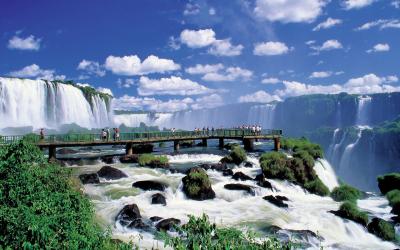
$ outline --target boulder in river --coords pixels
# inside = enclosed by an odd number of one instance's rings
[[[114,156],[102,156],[101,158],[102,162],[106,163],[107,164],[114,164],[116,162]]]
[[[237,172],[233,174],[232,178],[236,180],[240,180],[244,181],[248,180],[252,180],[254,179],[245,174],[241,172]]]
[[[120,157],[120,162],[123,163],[138,163],[138,157],[139,159],[138,155],[132,154],[134,155],[125,155]]]
[[[141,215],[138,206],[135,204],[128,204],[130,205],[125,205],[121,211],[117,215],[115,220],[120,222],[121,224],[125,226],[130,224],[132,222],[137,219],[141,219]]]
[[[226,184],[225,183],[224,188],[230,190],[234,190],[245,191],[250,194],[253,195],[255,194],[253,186],[237,183],[229,183],[231,184]]]
[[[380,176],[377,178],[378,182],[378,186],[382,194],[384,194],[384,195],[390,191],[397,189],[400,189],[400,173],[392,173],[381,176]]]
[[[172,218],[167,218],[169,219],[164,219],[157,223],[156,226],[157,230],[159,231],[163,230],[164,231],[168,231],[172,229],[174,225],[178,225],[182,222],[178,219]]]
[[[150,227],[148,224],[144,223],[142,219],[141,218],[137,218],[139,219],[136,219],[129,223],[128,228],[134,228],[143,230],[147,230],[151,228]]]
[[[233,176],[233,170],[231,169],[228,169],[224,170],[222,174],[224,175],[222,176]]]
[[[113,180],[122,178],[127,177],[128,177],[125,173],[118,169],[108,166],[103,166],[97,173],[99,177],[106,178],[104,179],[109,179]]]
[[[157,216],[153,216],[149,218],[152,222],[156,222],[161,220],[164,218]]]
[[[253,163],[252,163],[248,161],[247,161],[243,164],[244,166],[244,167],[248,168],[252,168],[253,167]]]
[[[288,206],[287,204],[283,202],[289,200],[286,197],[282,196],[277,196],[270,195],[263,197],[263,199],[268,201],[276,206],[283,208],[287,208]]]
[[[199,167],[195,167],[190,169],[187,174],[182,180],[183,184],[183,191],[189,199],[199,200],[214,199],[215,197],[215,193],[211,187],[211,183],[207,174],[205,170]]]
[[[218,171],[223,171],[227,169],[227,165],[225,163],[221,163],[211,164],[203,163],[205,164],[201,164],[196,167],[204,168],[202,169],[207,170],[209,170],[210,169]]]
[[[157,194],[153,194],[152,197],[151,204],[160,204],[165,206],[166,204],[166,199],[164,195],[160,193],[155,193]]]
[[[263,173],[262,173],[258,175],[257,175],[254,180],[256,181],[258,186],[266,188],[273,190],[272,184],[268,181],[266,179]]]
[[[133,187],[139,188],[146,191],[153,190],[163,191],[166,189],[167,185],[163,183],[157,181],[149,180],[145,180],[143,181],[138,181],[132,184]]]
[[[83,174],[79,175],[79,179],[81,180],[82,184],[96,184],[100,183],[99,177],[97,173],[90,173],[86,174]]]

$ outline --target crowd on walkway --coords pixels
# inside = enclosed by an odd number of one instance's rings
[[[262,127],[259,125],[241,125],[243,126],[239,126],[231,128],[226,128],[226,129],[231,130],[236,130],[247,131],[252,133],[255,135],[260,135],[262,131]],[[226,130],[222,127],[216,129],[213,127],[211,127],[211,130],[209,127],[197,128],[197,126],[194,130],[195,134],[202,135],[218,135],[220,131]],[[174,132],[175,132],[175,129],[170,130]]]
[[[110,129],[111,128],[104,128],[106,129],[102,129],[101,136],[102,141],[109,141],[111,136]],[[120,132],[119,128],[113,128],[113,140],[115,141],[119,141],[120,139]]]

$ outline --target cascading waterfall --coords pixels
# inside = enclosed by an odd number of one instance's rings
[[[273,120],[274,122],[274,113],[276,105],[272,104],[267,104],[263,105],[257,105],[250,108],[249,114],[247,122],[249,124],[256,124],[260,125],[264,128],[271,129],[274,125]]]
[[[56,128],[61,125],[74,123],[82,127],[91,128],[108,126],[112,120],[111,107],[99,96],[93,96],[90,102],[86,99],[81,90],[71,85],[58,83],[53,83],[42,80],[35,80],[0,77],[0,128],[30,126],[37,128],[43,127],[48,128]]]
[[[352,143],[346,146],[346,147],[341,158],[338,169],[341,176],[343,176],[346,169],[350,168],[350,167],[352,152],[358,143],[361,138],[362,134],[362,131],[366,128],[364,127],[358,127],[358,130],[356,140]]]
[[[356,121],[356,125],[369,125],[369,117],[370,109],[372,98],[368,96],[360,96],[358,99],[357,116]]]
[[[334,131],[331,143],[328,148],[327,153],[328,158],[331,158],[333,155],[336,144],[338,132],[341,130],[338,128],[337,127]]]

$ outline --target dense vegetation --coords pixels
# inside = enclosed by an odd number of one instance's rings
[[[123,244],[114,244],[108,233],[104,232],[94,219],[94,211],[90,202],[79,190],[79,185],[71,176],[70,171],[53,164],[47,163],[41,151],[35,146],[23,140],[0,148],[0,248],[23,249],[114,249],[122,248],[129,249],[133,247]]]
[[[351,186],[346,184],[343,184],[338,187],[334,188],[331,193],[331,197],[336,201],[345,201],[356,202],[356,200],[361,198],[362,194],[359,190]]]
[[[238,165],[247,159],[246,153],[244,149],[239,146],[233,146],[231,151],[229,155],[224,157],[225,158],[221,159],[221,162],[229,163],[233,163],[237,165]]]
[[[160,233],[161,238],[165,241],[165,245],[177,250],[189,250],[200,249],[217,250],[224,249],[237,250],[235,249],[245,250],[249,249],[256,250],[258,249],[267,250],[291,249],[296,245],[290,242],[286,243],[282,243],[275,238],[267,238],[259,241],[255,239],[255,234],[251,232],[245,233],[233,228],[218,228],[214,223],[210,223],[207,215],[203,214],[202,217],[197,218],[193,216],[189,216],[189,222],[182,226],[177,226],[176,228],[178,235],[172,236],[164,232]]]
[[[165,156],[158,156],[151,154],[141,154],[138,159],[138,162],[140,166],[160,165],[164,165],[168,164],[168,158]]]
[[[329,195],[329,190],[322,182],[316,174],[314,168],[315,160],[323,156],[323,152],[320,146],[303,138],[301,139],[286,139],[282,140],[282,147],[287,150],[293,152],[293,158],[288,158],[283,152],[270,152],[263,154],[260,158],[260,164],[263,172],[266,177],[287,180],[300,185],[310,192],[323,196]]]

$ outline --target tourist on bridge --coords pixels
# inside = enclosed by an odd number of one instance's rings
[[[102,129],[102,135],[101,133],[102,141],[105,141],[107,137],[107,133],[106,133],[105,129]]]
[[[41,128],[40,131],[40,140],[44,140],[44,128]]]
[[[120,139],[120,133],[119,128],[115,128],[115,137],[116,141],[119,141]]]

